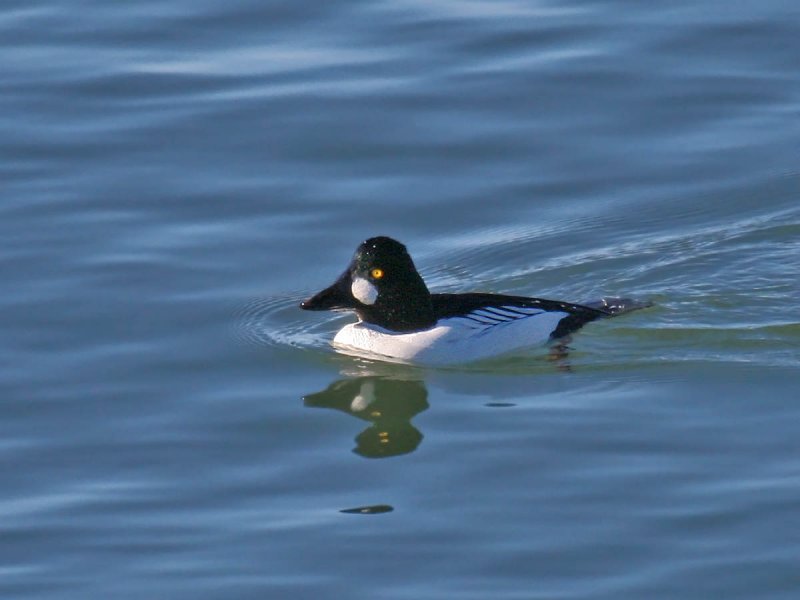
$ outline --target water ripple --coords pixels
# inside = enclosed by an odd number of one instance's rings
[[[284,295],[253,299],[241,306],[235,313],[235,333],[237,338],[246,343],[277,348],[289,347],[319,350],[329,347],[332,336],[331,323],[337,319],[337,315],[331,312],[326,319],[309,319],[307,314],[297,307],[304,296],[300,294]]]

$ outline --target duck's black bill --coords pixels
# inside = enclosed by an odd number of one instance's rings
[[[351,309],[356,307],[354,300],[350,291],[350,274],[346,272],[332,285],[299,304],[301,309],[315,311],[345,309]]]

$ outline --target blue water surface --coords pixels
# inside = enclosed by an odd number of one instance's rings
[[[6,0],[0,10],[0,563],[0,597],[19,599],[384,598],[795,599],[800,588],[800,403],[800,6],[796,2],[464,0],[363,2]],[[609,295],[651,299],[654,308],[587,326],[556,362],[540,349],[460,369],[424,369],[340,356],[328,344],[348,316],[300,312],[298,301],[334,281],[361,240],[382,233],[405,242],[431,289],[493,291],[581,302]]]

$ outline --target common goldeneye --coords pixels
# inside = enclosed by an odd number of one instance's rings
[[[307,310],[353,310],[360,322],[344,326],[333,339],[334,346],[346,352],[419,364],[440,365],[470,362],[485,359],[535,345],[563,338],[592,320],[616,315],[650,305],[626,299],[602,300],[590,306],[536,298],[484,293],[430,293],[403,244],[391,238],[382,236],[368,239],[358,247],[348,267],[335,283],[300,304],[300,308]]]

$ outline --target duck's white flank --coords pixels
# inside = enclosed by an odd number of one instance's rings
[[[561,319],[569,315],[565,312],[549,312],[536,309],[521,309],[515,306],[517,313],[499,321],[497,316],[503,309],[492,309],[490,313],[486,309],[474,311],[467,316],[443,319],[430,329],[409,333],[396,333],[371,324],[361,322],[344,326],[335,336],[333,343],[336,348],[346,353],[354,353],[362,356],[369,355],[423,365],[443,365],[473,362],[508,353],[547,342]]]

